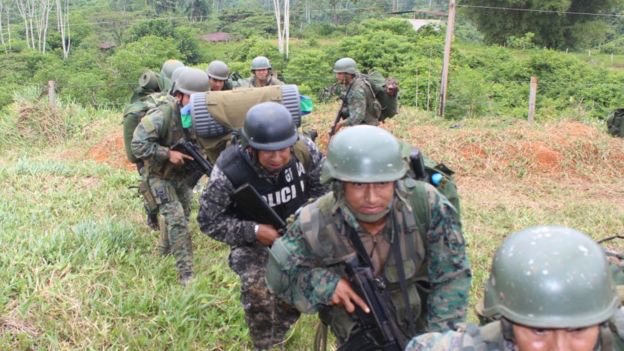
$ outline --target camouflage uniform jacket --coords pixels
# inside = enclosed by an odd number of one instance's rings
[[[343,87],[342,89],[346,94],[346,104],[349,114],[347,121],[348,126],[352,126],[361,124],[378,125],[381,112],[381,106],[375,97],[371,87],[362,76],[356,75],[349,87]]]
[[[188,132],[183,130],[180,117],[180,108],[177,102],[173,101],[169,103],[160,105],[150,110],[135,129],[131,145],[133,154],[139,159],[145,161],[149,174],[158,176],[164,179],[179,179],[185,177],[184,167],[175,167],[168,161],[170,147],[182,138],[187,136]]]
[[[255,222],[240,219],[227,210],[232,202],[230,197],[235,190],[231,182],[216,163],[208,183],[200,199],[200,207],[198,215],[198,221],[202,231],[217,240],[225,243],[231,247],[261,245],[256,239],[254,231]],[[323,156],[316,146],[309,138],[301,136],[310,153],[310,167],[306,175],[310,197],[318,197],[327,191],[326,187],[320,184],[319,178]],[[252,163],[258,177],[273,181],[271,176],[256,161]],[[296,159],[293,152],[292,160]]]
[[[399,224],[396,230],[384,230],[383,234],[388,242],[392,242],[394,237],[399,239],[412,316],[417,319],[416,332],[450,330],[465,319],[471,275],[460,223],[453,206],[430,185],[407,179],[397,182],[397,188],[405,191],[396,190],[391,211],[388,217]],[[356,254],[347,234],[347,230],[355,230],[360,236],[367,235],[345,205],[338,205],[333,193],[329,193],[299,211],[297,218],[286,234],[273,244],[267,272],[267,283],[274,293],[303,312],[309,313],[320,312],[320,318],[329,324],[334,334],[344,342],[355,327],[353,322],[346,321],[350,326],[338,326],[348,316],[342,307],[331,307],[331,300],[339,279],[347,276],[344,272],[344,261]],[[407,331],[407,312],[401,291],[394,256],[391,252],[383,267],[383,275],[386,280],[390,297],[398,311],[398,320],[407,337],[411,337]],[[407,205],[400,197],[408,198],[410,203],[415,190],[411,190],[415,183],[422,184],[420,194],[429,205],[428,215],[430,219],[425,235],[421,235],[414,222],[415,215],[411,209],[414,205]],[[328,309],[345,316],[328,321],[322,316]],[[309,228],[315,228],[318,234],[310,233]],[[403,236],[395,236],[397,231]]]

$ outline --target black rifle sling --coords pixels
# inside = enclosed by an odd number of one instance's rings
[[[401,238],[400,236],[405,234],[398,228],[397,223],[396,216],[392,215],[393,236],[391,245],[394,252],[394,258],[397,268],[399,277],[399,281],[405,305],[407,321],[408,323],[408,337],[415,336],[414,325],[414,320],[411,307],[410,307],[405,274],[401,252],[400,244]]]
[[[360,258],[360,261],[365,263],[369,267],[373,270],[374,268],[371,259],[366,250],[356,230],[350,227],[349,232],[349,236],[352,243],[357,254]]]

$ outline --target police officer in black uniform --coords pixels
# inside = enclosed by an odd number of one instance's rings
[[[318,197],[326,192],[327,188],[320,184],[319,177],[323,156],[311,140],[298,133],[290,112],[283,105],[273,102],[264,102],[254,106],[248,111],[238,142],[230,146],[221,153],[211,174],[209,182],[201,196],[198,220],[202,232],[230,246],[229,265],[241,278],[241,299],[254,348],[264,350],[282,342],[285,334],[300,314],[296,309],[273,296],[268,290],[264,279],[269,247],[279,235],[276,227],[261,221],[255,221],[234,202],[231,197],[235,190],[246,183],[252,185],[272,209],[285,220],[311,197]]]

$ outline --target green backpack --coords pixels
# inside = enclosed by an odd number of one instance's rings
[[[459,218],[461,217],[460,202],[456,183],[453,177],[454,172],[442,163],[438,163],[422,154],[418,148],[411,148],[408,144],[403,143],[403,151],[404,157],[409,161],[410,167],[410,176],[415,179],[429,183],[435,187],[442,195],[446,197],[455,208]]]
[[[368,74],[361,74],[364,79],[370,86],[377,100],[381,104],[382,109],[380,117],[380,121],[393,117],[398,113],[398,82],[392,77],[385,78],[381,73],[374,71]],[[392,93],[388,93],[389,89]]]
[[[127,105],[124,110],[123,117],[123,137],[126,154],[128,160],[133,163],[137,163],[139,161],[132,152],[131,145],[134,131],[142,119],[151,109],[167,104],[175,103],[175,99],[167,93],[162,93],[158,92],[147,95]]]
[[[624,138],[624,108],[620,108],[622,109],[617,109],[610,114],[607,121],[608,133],[615,137],[619,137]]]

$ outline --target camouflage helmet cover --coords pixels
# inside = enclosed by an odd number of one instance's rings
[[[227,80],[229,75],[229,70],[227,65],[223,61],[217,60],[213,60],[215,61],[210,62],[207,68],[206,72],[209,77],[214,79],[221,80]]]
[[[264,102],[255,105],[248,110],[241,133],[243,137],[251,147],[258,150],[269,151],[281,150],[295,144],[298,139],[295,123],[291,114],[285,106],[275,102]]]
[[[169,59],[163,63],[161,70],[161,74],[165,75],[167,78],[171,79],[173,73],[177,68],[186,66],[181,61],[173,59]]]
[[[340,131],[330,141],[326,158],[321,173],[321,182],[325,183],[332,179],[343,181],[365,183],[394,181],[403,178],[409,168],[403,157],[403,146],[392,134],[382,128],[365,125],[357,125]]]
[[[270,62],[268,58],[264,56],[257,56],[252,60],[251,65],[251,70],[252,72],[259,69],[270,69],[272,68]]]
[[[336,73],[343,73],[356,74],[357,70],[357,65],[354,59],[347,57],[339,59],[335,62],[333,71]]]
[[[486,285],[484,301],[484,315],[488,317],[504,317],[514,323],[539,328],[580,328],[602,323],[611,317],[616,311],[620,303],[604,251],[598,244],[585,234],[570,228],[555,226],[540,226],[526,229],[509,236],[499,248],[493,260],[491,273]]]
[[[181,71],[175,81],[172,93],[181,92],[187,95],[200,92],[205,92],[209,90],[209,83],[207,74],[203,71],[199,69],[195,68],[187,68]]]

